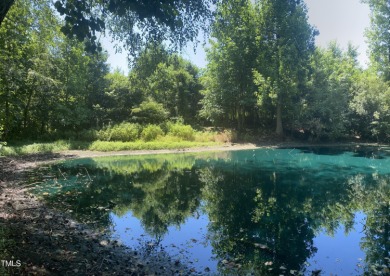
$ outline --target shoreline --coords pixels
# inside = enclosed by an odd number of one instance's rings
[[[98,157],[136,155],[151,155],[164,154],[187,153],[192,153],[216,151],[229,151],[246,150],[266,148],[291,148],[314,147],[390,147],[390,145],[374,143],[354,142],[344,142],[338,143],[334,142],[330,143],[314,143],[292,142],[262,142],[260,143],[226,143],[222,145],[214,146],[206,146],[190,148],[178,149],[143,150],[108,151],[73,150],[63,151],[58,153],[65,159],[76,158],[89,158]]]

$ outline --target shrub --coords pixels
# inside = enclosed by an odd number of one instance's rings
[[[132,109],[132,114],[133,118],[131,119],[133,120],[140,123],[153,124],[157,124],[162,123],[167,120],[168,116],[168,112],[164,109],[163,105],[154,101],[150,99],[147,101],[145,101],[140,104],[139,107],[135,108]]]
[[[100,140],[111,141],[124,141],[122,142],[130,141],[134,141],[138,139],[140,130],[140,126],[138,124],[130,123],[120,123],[122,124],[112,126],[102,130],[98,132],[98,137]]]
[[[162,136],[164,134],[162,130],[159,126],[155,125],[147,125],[142,131],[141,136],[144,141],[150,141],[155,140],[158,136]]]
[[[190,141],[194,140],[194,136],[195,132],[193,128],[189,125],[185,125],[180,123],[174,123],[176,124],[169,123],[168,126],[168,134],[178,137],[184,140]]]

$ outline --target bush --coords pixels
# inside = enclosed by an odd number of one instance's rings
[[[132,120],[140,123],[147,124],[157,124],[162,123],[167,120],[168,116],[168,112],[164,109],[163,105],[154,101],[150,99],[148,100],[143,102],[138,106],[140,107],[134,108],[132,110],[132,116],[133,116]]]
[[[194,140],[194,136],[195,132],[193,128],[189,125],[185,125],[180,123],[174,123],[176,124],[170,123],[168,123],[168,134],[178,137],[184,140],[190,141]]]
[[[155,125],[147,125],[142,131],[141,136],[144,141],[150,141],[155,140],[158,136],[162,136],[164,134],[162,130],[159,126]]]
[[[131,123],[120,123],[122,124],[112,126],[107,128],[100,131],[99,130],[98,136],[99,140],[110,141],[121,141],[125,142],[130,141],[134,141],[138,139],[140,131],[140,125]]]

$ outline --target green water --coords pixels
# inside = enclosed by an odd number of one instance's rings
[[[225,274],[240,275],[250,272],[260,275],[311,275],[312,271],[321,270],[322,275],[359,275],[389,272],[390,250],[390,154],[388,150],[375,148],[305,148],[289,149],[265,149],[212,153],[113,157],[73,160],[54,165],[44,171],[46,180],[36,188],[35,192],[42,195],[49,204],[71,213],[78,219],[108,233],[112,237],[120,240],[126,245],[148,254],[168,256],[172,261],[179,260],[198,274]]]

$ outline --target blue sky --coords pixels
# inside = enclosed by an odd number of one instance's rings
[[[358,47],[359,57],[360,64],[365,67],[368,61],[367,54],[367,45],[365,41],[364,33],[365,29],[369,27],[369,8],[366,4],[362,4],[359,0],[305,0],[308,8],[309,23],[319,29],[320,35],[316,37],[316,46],[326,47],[331,41],[336,40],[339,45],[345,50],[349,42]],[[107,39],[103,40],[103,46],[108,50],[109,56],[108,62],[111,64],[112,69],[119,68],[125,73],[128,73],[126,53],[117,54]],[[185,58],[190,60],[199,67],[205,67],[206,61],[205,52],[200,42],[196,52],[194,53],[192,44],[188,45],[182,54]]]

